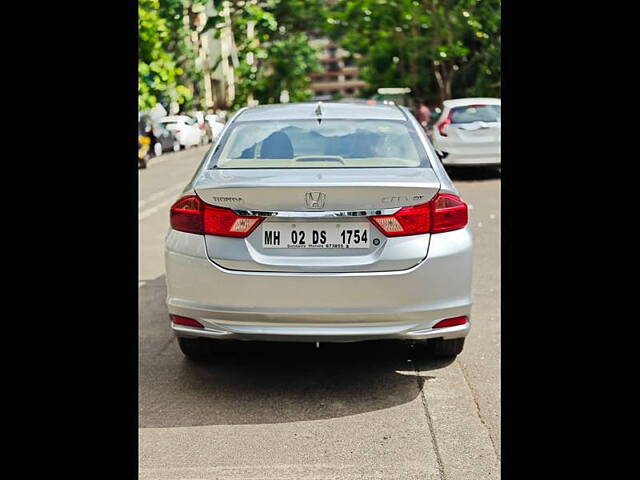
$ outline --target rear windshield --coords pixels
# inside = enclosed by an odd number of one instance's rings
[[[232,125],[214,153],[211,165],[218,168],[333,168],[356,167],[411,167],[428,166],[425,152],[414,129],[404,121],[378,120],[362,120],[310,119],[310,120],[238,122]]]
[[[500,122],[501,110],[501,105],[474,105],[470,106],[456,107],[451,109],[451,123],[471,123],[479,121],[486,122]]]

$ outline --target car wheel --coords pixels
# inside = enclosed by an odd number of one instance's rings
[[[160,142],[156,142],[154,145],[154,155],[157,157],[161,156],[163,152],[162,148],[162,144]]]
[[[173,145],[173,151],[176,152],[180,151],[181,147],[181,146],[180,142],[176,140]]]
[[[440,357],[454,357],[461,353],[463,349],[465,341],[464,336],[463,338],[447,339],[443,339],[441,338],[433,340],[433,355]]]
[[[207,356],[208,352],[208,347],[207,340],[202,338],[187,338],[179,337],[177,338],[180,349],[184,355],[190,358],[197,359],[201,359]]]

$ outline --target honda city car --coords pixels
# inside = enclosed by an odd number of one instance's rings
[[[400,106],[336,103],[264,105],[241,110],[229,121],[170,210],[170,226],[165,245],[167,300],[170,323],[183,353],[191,358],[208,355],[226,340],[263,340],[306,342],[351,342],[369,340],[406,340],[432,346],[421,350],[450,358],[461,352],[470,327],[471,307],[472,239],[467,206],[447,175],[425,133],[408,109]]]

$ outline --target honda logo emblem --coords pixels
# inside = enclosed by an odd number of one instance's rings
[[[325,203],[326,195],[324,192],[307,192],[305,195],[305,200],[307,208],[323,208]]]

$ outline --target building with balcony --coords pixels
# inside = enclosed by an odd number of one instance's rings
[[[359,70],[355,63],[356,57],[349,52],[341,48],[328,38],[324,37],[311,38],[311,44],[319,50],[319,60],[323,71],[311,74],[311,88],[314,93],[313,100],[328,100],[340,98],[350,98],[357,97],[360,91],[368,85],[358,77]]]

